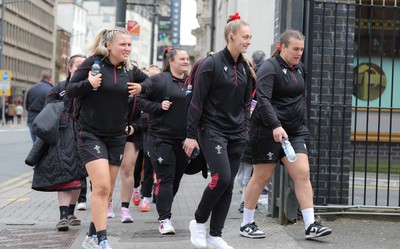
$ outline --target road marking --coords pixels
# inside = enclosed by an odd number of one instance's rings
[[[5,200],[8,200],[6,201],[13,202],[25,202],[30,200],[30,198],[10,198]]]
[[[3,193],[10,190],[24,185],[32,181],[33,173],[34,172],[29,172],[13,178],[2,183],[0,183],[0,193]]]
[[[32,177],[33,172],[30,172],[23,174],[19,176],[13,178],[2,183],[0,183],[0,188],[4,186],[8,185],[14,182],[22,180],[28,177]]]
[[[354,185],[354,189],[364,189],[364,185]],[[388,189],[387,186],[378,186],[377,189],[380,190],[386,190]],[[367,189],[374,190],[376,189],[376,186],[366,186],[365,188]],[[389,190],[399,190],[399,188],[397,187],[389,187]],[[352,185],[350,183],[349,188],[350,189],[352,189]]]

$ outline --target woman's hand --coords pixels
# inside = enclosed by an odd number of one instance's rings
[[[132,96],[136,94],[136,95],[140,93],[142,88],[141,89],[141,85],[138,83],[131,82],[127,82],[129,95]]]
[[[88,79],[94,90],[95,89],[96,89],[100,87],[101,85],[102,77],[101,79],[102,75],[101,73],[96,75],[97,76],[93,76],[90,71],[88,74]]]
[[[283,137],[287,140],[288,140],[288,136],[285,130],[282,127],[278,127],[273,130],[273,137],[276,143],[277,142],[282,143],[282,137]]]
[[[131,125],[127,125],[125,129],[125,133],[128,135],[132,135],[134,133],[134,129]]]
[[[199,149],[199,146],[196,140],[197,139],[186,138],[183,144],[183,148],[185,152],[188,157],[191,157],[192,154],[194,149],[195,148]]]
[[[165,111],[167,111],[170,107],[172,104],[173,103],[168,100],[163,100],[165,101],[161,102],[161,108]]]

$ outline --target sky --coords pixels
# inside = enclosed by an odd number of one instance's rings
[[[195,45],[196,43],[196,38],[191,34],[191,30],[196,28],[199,26],[196,17],[196,1],[194,0],[182,0],[181,5],[182,3],[181,16],[181,26],[180,41],[181,45]]]

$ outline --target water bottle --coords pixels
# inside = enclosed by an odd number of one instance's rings
[[[185,93],[185,95],[189,95],[192,91],[192,86],[193,85],[189,84]]]
[[[100,61],[95,61],[91,68],[91,74],[94,76],[98,75],[101,71]],[[96,91],[97,91],[97,88],[94,88],[91,90]]]
[[[296,154],[290,142],[284,138],[282,138],[282,147],[289,162],[294,162],[298,159],[297,158]]]
[[[251,103],[250,114],[251,115],[255,108],[256,107],[257,101],[253,99]]]

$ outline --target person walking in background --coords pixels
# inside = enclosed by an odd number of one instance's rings
[[[150,77],[157,74],[161,73],[161,69],[156,65],[153,64],[149,66],[147,70],[148,72],[148,74]]]
[[[46,96],[51,90],[53,86],[52,75],[52,70],[43,70],[41,76],[41,80],[29,89],[27,94],[26,101],[26,109],[28,112],[27,126],[28,125],[31,136],[33,143],[36,139],[36,135],[32,132],[32,126],[33,122],[36,117],[44,107],[45,101]]]
[[[18,103],[16,107],[17,123],[17,124],[21,124],[22,120],[22,118],[24,111],[23,107],[20,100],[19,102],[18,100]]]
[[[243,213],[244,204],[246,188],[249,181],[251,177],[253,169],[251,157],[251,148],[247,144],[246,148],[241,158],[238,172],[236,178],[241,189],[242,190],[241,195],[241,202],[238,210],[241,213]],[[260,50],[256,50],[258,51],[253,52],[252,57],[251,64],[255,73],[256,73],[261,63],[266,60],[266,56],[264,52]],[[256,95],[255,86],[255,80],[253,80],[252,95],[253,100],[250,113],[253,109],[255,104]]]
[[[195,148],[199,148],[199,144],[211,172],[211,181],[205,189],[201,200],[195,213],[195,220],[190,221],[191,243],[198,248],[222,248],[227,249],[232,248],[221,238],[222,232],[231,202],[234,182],[240,163],[240,159],[248,139],[248,126],[250,115],[250,110],[252,83],[252,77],[255,77],[249,62],[242,56],[250,45],[252,36],[249,24],[242,20],[237,12],[230,16],[224,30],[224,35],[227,45],[223,50],[207,57],[199,67],[197,71],[197,78],[195,79],[193,95],[188,112],[188,119],[187,138],[184,144],[185,153],[190,156]],[[207,238],[205,224],[211,215],[209,236]]]
[[[60,213],[60,219],[56,226],[59,231],[67,231],[69,228],[69,226],[76,226],[81,225],[81,221],[74,215],[75,207],[80,193],[80,189],[71,190],[58,191],[58,202]],[[72,101],[65,96],[65,91],[66,85],[80,64],[83,62],[86,57],[82,55],[72,55],[68,61],[68,75],[66,80],[54,86],[47,96],[45,104],[57,101],[64,101],[66,107],[72,104],[68,101]],[[78,175],[80,176],[86,174],[85,170],[80,159],[72,161],[80,164],[73,164],[69,163],[65,164],[70,168],[64,170],[72,171],[71,175],[75,175],[75,172],[84,171]],[[80,180],[82,181],[86,179],[86,177],[80,178],[78,179],[70,179],[73,180]],[[67,144],[67,140],[63,142]],[[73,146],[76,146],[75,142]]]
[[[307,239],[331,234],[332,230],[315,221],[313,205],[313,194],[309,172],[309,164],[306,145],[309,139],[309,131],[307,127],[307,120],[305,91],[306,87],[304,67],[300,60],[304,50],[304,36],[299,31],[289,30],[280,35],[280,52],[268,60],[262,63],[257,73],[257,104],[251,118],[250,143],[254,168],[252,176],[246,190],[245,204],[240,232],[242,236],[250,238],[260,238],[265,237],[265,233],[258,229],[254,219],[255,206],[262,190],[272,175],[278,160],[283,163],[289,175],[293,179],[296,196],[304,219],[305,229],[305,235]],[[296,161],[289,161],[282,148],[283,138],[291,142],[297,157]]]
[[[80,130],[78,144],[79,153],[89,175],[92,184],[91,205],[92,222],[89,227],[89,231],[82,244],[83,248],[99,248],[106,249],[110,248],[107,237],[107,211],[109,200],[121,162],[127,135],[132,135],[133,128],[127,124],[128,116],[128,97],[140,91],[140,85],[132,82],[134,80],[133,67],[129,59],[131,48],[130,36],[126,29],[117,27],[112,29],[101,29],[97,34],[94,41],[88,49],[89,57],[85,60],[74,74],[67,86],[67,96],[71,98],[78,98],[80,102],[78,124]],[[101,66],[100,73],[93,75],[90,69],[95,62]]]
[[[167,234],[175,234],[175,230],[171,221],[171,212],[173,200],[178,191],[180,182],[189,160],[181,146],[186,136],[187,113],[186,104],[186,95],[187,85],[185,85],[185,80],[189,65],[189,57],[186,51],[182,49],[168,47],[163,54],[163,72],[151,77],[142,84],[142,92],[138,96],[138,107],[145,112],[149,113],[151,122],[148,130],[147,143],[148,154],[155,171],[157,180],[156,191],[156,206],[159,217],[159,231],[162,235]]]
[[[16,105],[14,103],[10,103],[12,104],[9,104],[7,112],[8,118],[7,124],[10,121],[13,125],[14,123],[14,118],[16,115]]]
[[[140,127],[138,124],[140,117],[140,111],[137,107],[137,99],[136,95],[130,98],[129,105],[129,119],[128,124],[133,127],[132,135],[128,136],[125,144],[123,158],[121,164],[120,172],[121,176],[121,186],[120,190],[121,198],[121,204],[120,215],[122,223],[132,223],[133,219],[129,211],[129,205],[132,197],[132,193],[134,188],[134,175],[135,165],[138,155],[138,150],[142,147],[143,139],[140,135]],[[135,82],[140,83],[149,77],[146,74],[136,67],[134,69],[134,75]],[[111,218],[115,216],[111,202],[110,202],[107,214],[107,218]],[[134,203],[137,207],[140,202],[140,194],[138,203]]]

